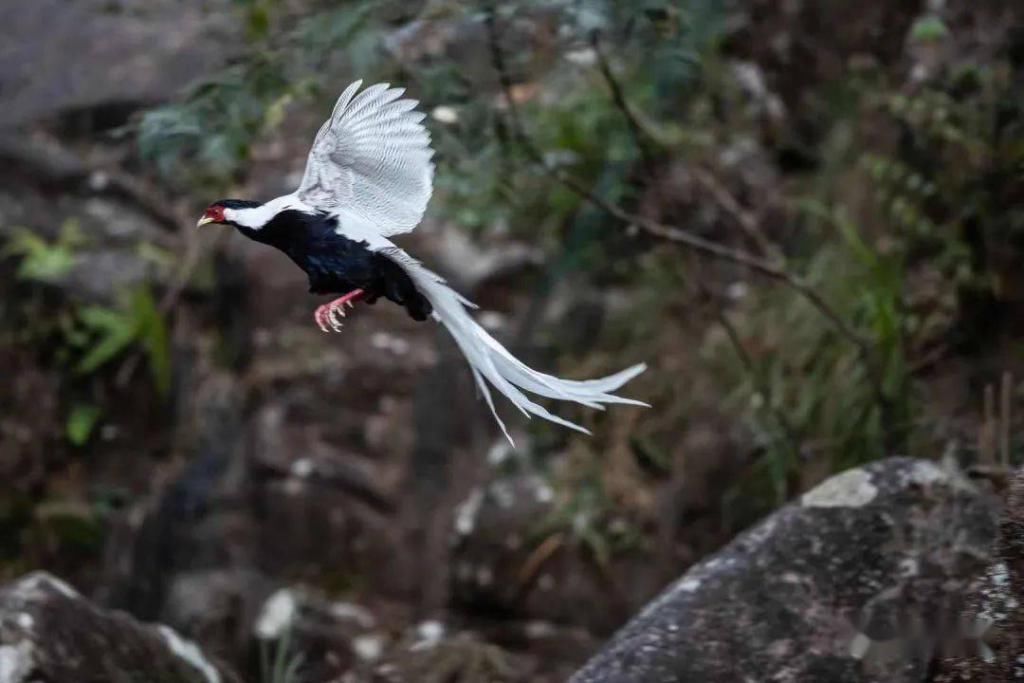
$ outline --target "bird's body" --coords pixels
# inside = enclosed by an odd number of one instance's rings
[[[402,306],[416,321],[432,317],[449,330],[471,367],[477,386],[507,437],[509,433],[497,415],[488,385],[492,386],[523,411],[580,431],[586,430],[555,415],[530,399],[523,391],[600,409],[605,403],[645,404],[611,394],[645,368],[641,364],[602,379],[581,381],[565,380],[532,370],[513,356],[466,312],[474,306],[390,240],[389,236],[410,231],[420,222],[432,191],[433,167],[428,133],[421,123],[423,115],[414,111],[416,101],[398,99],[403,91],[378,84],[358,93],[360,81],[344,90],[330,118],[317,134],[299,190],[264,203],[229,198],[211,204],[198,223],[228,223],[249,238],[279,249],[308,274],[310,293],[343,295],[317,309],[314,317],[322,330],[340,329],[340,318],[358,299],[372,303],[382,297]]]
[[[293,208],[280,211],[259,229],[239,227],[239,231],[251,239],[274,247],[282,251],[308,275],[310,293],[322,295],[330,294],[343,295],[356,290],[363,290],[363,299],[372,304],[380,297],[384,297],[405,308],[412,318],[419,321],[426,320],[432,310],[430,302],[418,292],[410,277],[397,263],[380,252],[372,250],[367,242],[349,238],[339,227],[339,218],[326,213]]]

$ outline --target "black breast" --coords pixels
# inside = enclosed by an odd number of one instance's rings
[[[337,219],[323,214],[310,214],[294,210],[287,210],[278,214],[260,230],[253,230],[239,227],[239,231],[252,239],[274,246],[288,255],[308,275],[311,294],[345,294],[355,289],[363,289],[371,303],[382,296],[404,307],[414,319],[425,320],[432,310],[428,300],[421,295],[404,269],[386,256],[369,249],[366,242],[352,240],[337,232]]]

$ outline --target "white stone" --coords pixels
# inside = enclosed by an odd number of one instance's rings
[[[467,536],[471,534],[475,528],[476,518],[483,501],[483,492],[476,488],[463,503],[458,506],[455,516],[455,529],[458,534],[462,536]]]
[[[851,640],[849,651],[851,657],[857,660],[862,660],[869,650],[872,643],[871,639],[863,633],[859,633]]]
[[[938,466],[930,462],[925,462],[916,462],[911,469],[910,476],[913,481],[918,484],[924,486],[945,482],[949,479],[949,475]]]
[[[258,638],[265,640],[272,640],[278,638],[291,626],[297,611],[297,601],[293,592],[289,589],[280,589],[270,596],[265,602],[255,625],[255,631]]]
[[[437,620],[427,620],[417,625],[417,635],[422,640],[426,640],[437,643],[444,637],[445,631],[445,627],[443,623]]]
[[[860,507],[868,504],[874,500],[878,493],[877,487],[872,483],[870,474],[862,468],[857,468],[846,471],[832,477],[802,496],[801,503],[807,507]]]
[[[161,625],[157,629],[163,637],[172,653],[185,661],[202,674],[209,683],[220,683],[221,679],[218,671],[204,656],[197,646],[192,642],[184,639],[169,627]]]
[[[458,110],[454,107],[446,105],[440,105],[433,108],[431,115],[434,120],[444,124],[453,124],[458,122],[459,118]]]
[[[307,478],[314,472],[315,468],[313,461],[309,458],[300,458],[292,463],[291,472],[294,476],[301,478]]]
[[[358,605],[347,602],[335,602],[330,607],[330,611],[333,616],[340,619],[353,621],[363,628],[372,628],[376,623],[375,617],[366,609]]]
[[[15,645],[0,645],[0,683],[22,683],[31,672],[33,668],[32,645],[30,641],[23,641]]]
[[[367,634],[356,637],[352,641],[352,648],[354,652],[361,660],[369,662],[375,661],[380,658],[383,653],[384,645],[383,638],[377,634]]]
[[[419,651],[432,649],[438,645],[445,635],[446,629],[442,622],[435,620],[428,620],[417,625],[416,630],[417,641],[410,647],[410,651]]]
[[[76,599],[81,597],[79,593],[68,584],[44,572],[35,572],[22,579],[17,585],[15,590],[19,592],[24,591],[31,593],[45,593],[44,587],[52,588],[66,597]]]

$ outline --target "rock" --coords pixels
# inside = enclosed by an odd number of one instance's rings
[[[58,287],[72,299],[106,303],[115,302],[119,294],[144,285],[165,285],[175,272],[176,252],[181,248],[174,235],[180,224],[175,212],[177,207],[155,190],[118,174],[116,182],[105,172],[92,168],[87,158],[81,158],[52,140],[28,142],[17,136],[0,136],[0,244],[27,233],[50,244],[50,248],[65,253],[68,261],[66,268],[45,278],[47,283]]]
[[[929,462],[905,458],[891,458],[836,475],[689,570],[627,624],[571,679],[571,683],[651,683],[741,681],[919,681],[923,679],[943,616],[950,613],[975,571],[983,565],[996,531],[996,502],[964,479]]]
[[[371,664],[379,658],[390,639],[377,617],[369,608],[352,602],[332,600],[323,592],[310,587],[296,585],[280,588],[268,596],[251,628],[251,635],[259,644],[259,649],[265,652],[277,652],[283,649],[292,658],[301,658],[303,680],[316,681],[339,681],[345,674],[363,663]]]
[[[59,379],[41,368],[30,353],[16,348],[10,343],[0,345],[0,373],[10,379],[0,384],[0,404],[6,407],[0,413],[0,477],[4,483],[6,509],[1,517],[8,525],[13,518],[27,517],[29,496],[45,482],[48,467],[53,467],[58,459],[51,439],[41,438],[40,434],[60,433],[60,388]],[[25,509],[20,515],[16,510],[24,505]]]
[[[1007,509],[1000,525],[1000,533],[994,549],[994,560],[978,577],[968,596],[966,609],[960,621],[961,629],[957,634],[956,650],[947,646],[945,654],[936,664],[932,683],[954,683],[958,681],[1004,681],[1024,679],[1024,614],[1020,609],[1024,596],[1024,469],[1017,472],[1012,483]]]
[[[427,622],[416,629],[414,638],[402,643],[374,669],[368,683],[475,683],[482,680],[491,683],[536,683],[537,676],[530,663],[492,644],[481,641],[469,633],[446,634],[443,630],[424,629],[437,622]]]
[[[606,558],[598,557],[593,546],[581,541],[583,533],[569,527],[588,527],[608,538],[615,533],[616,519],[592,518],[586,513],[579,513],[571,520],[556,521],[555,490],[541,477],[534,474],[502,475],[470,494],[456,510],[451,558],[450,586],[453,605],[471,613],[485,609],[519,619],[577,626],[606,636],[655,593],[667,578],[648,553],[640,551],[612,553]]]
[[[237,675],[205,656],[195,644],[182,638],[167,626],[142,624],[126,614],[102,609],[92,604],[66,584],[48,574],[39,572],[28,575],[0,589],[0,683],[77,683],[81,681],[117,681],[144,680],[180,683],[241,683]]]
[[[241,567],[220,569],[185,571],[173,576],[159,620],[202,644],[208,653],[232,661],[237,661],[251,643],[249,628],[262,606],[260,598],[268,594],[271,588],[269,580],[257,571]]]
[[[0,113],[0,128],[17,126],[67,111],[109,105],[123,106],[166,99],[199,76],[216,68],[225,61],[225,46],[236,44],[237,28],[229,21],[224,0],[186,5],[162,0],[142,4],[103,0],[39,0],[29,3],[3,3],[0,7],[0,83],[5,105]]]

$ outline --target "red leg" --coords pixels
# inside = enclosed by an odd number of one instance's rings
[[[332,329],[336,332],[340,331],[342,326],[340,319],[345,317],[345,306],[354,307],[354,303],[367,295],[363,289],[356,289],[341,297],[317,308],[314,314],[315,321],[324,332],[328,332]]]

